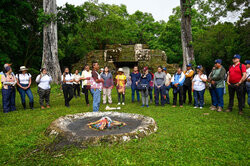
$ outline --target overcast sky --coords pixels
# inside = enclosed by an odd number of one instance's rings
[[[169,16],[172,14],[172,9],[178,6],[179,6],[180,2],[179,0],[99,0],[99,3],[104,2],[104,3],[113,4],[118,4],[116,5],[125,4],[127,7],[127,11],[131,14],[138,10],[145,12],[151,13],[155,19],[156,20],[158,21],[161,20],[167,21]],[[57,6],[63,6],[67,1],[69,4],[80,5],[87,1],[88,0],[57,0]]]

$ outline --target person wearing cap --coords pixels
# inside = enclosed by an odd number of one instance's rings
[[[25,96],[27,95],[29,99],[29,103],[30,109],[33,109],[34,105],[34,99],[33,94],[30,88],[32,81],[32,77],[30,73],[27,73],[28,70],[29,69],[24,66],[21,66],[20,68],[20,72],[22,73],[16,74],[17,82],[18,89],[17,87],[17,89],[20,95],[22,104],[24,109],[26,109],[26,105]]]
[[[93,68],[92,73],[92,77],[93,81],[91,85],[91,92],[93,96],[93,112],[98,112],[100,107],[101,97],[101,93],[102,87],[104,80],[103,80],[98,72],[99,68],[99,66],[98,62],[93,62],[92,65]]]
[[[125,76],[122,68],[119,68],[118,71],[118,75],[115,77],[117,90],[118,96],[118,105],[120,105],[121,103],[121,97],[122,95],[122,105],[125,105],[125,91],[126,81],[127,83],[126,78],[126,76]]]
[[[192,89],[194,97],[194,108],[196,108],[200,107],[200,109],[202,109],[204,105],[204,95],[206,87],[207,76],[204,74],[204,70],[202,66],[200,65],[198,65],[197,68],[197,73],[194,77],[192,81]]]
[[[52,81],[52,77],[49,75],[48,74],[46,69],[44,68],[43,67],[40,71],[41,73],[36,77],[36,81],[38,84],[38,90],[37,90],[39,97],[39,102],[41,109],[45,109],[44,104],[44,100],[46,104],[46,108],[50,108],[50,97],[51,87],[50,85]]]
[[[165,91],[164,85],[166,81],[166,74],[163,72],[162,71],[163,68],[160,66],[159,65],[158,70],[154,75],[154,88],[155,92],[154,90],[155,98],[155,105],[158,106],[159,104],[159,94],[161,97],[161,105],[164,106],[165,104],[165,94],[164,89]]]
[[[245,61],[246,69],[246,77],[243,83],[243,98],[242,99],[243,103],[242,107],[245,108],[246,98],[246,94],[248,94],[247,89],[247,87],[248,81],[247,81],[250,76],[249,77],[249,72],[250,70],[248,66],[250,65],[248,64],[250,61],[248,60]]]
[[[246,89],[248,97],[248,104],[250,107],[250,60],[247,60],[245,61],[247,70],[246,71],[246,80],[245,78],[246,84],[245,82],[246,86]]]
[[[174,74],[171,80],[171,82],[173,89],[173,106],[171,107],[176,107],[177,100],[177,96],[179,93],[179,101],[180,107],[183,107],[183,86],[185,79],[185,74],[183,73],[181,68],[179,67],[177,70],[176,74]]]
[[[66,67],[65,66],[64,71],[61,77],[62,84],[63,94],[64,94],[65,106],[67,107],[71,106],[69,104],[73,97],[73,79],[74,79],[72,74],[70,72],[69,74],[69,69],[70,68]]]
[[[246,78],[246,67],[245,65],[240,63],[240,55],[236,54],[233,58],[233,64],[229,69],[227,81],[228,85],[229,97],[229,101],[228,110],[227,108],[226,112],[231,112],[234,104],[234,101],[235,91],[237,96],[238,101],[239,115],[243,114],[243,85]]]
[[[78,70],[75,70],[75,73],[73,75],[73,89],[75,98],[77,98],[77,96],[80,97],[80,77],[81,77]]]
[[[216,61],[215,59],[215,66],[211,73],[210,74],[208,78],[208,82],[210,83],[210,87],[209,90],[211,95],[212,101],[212,106],[209,108],[212,110],[216,110],[219,112],[221,112],[223,110],[224,104],[224,98],[223,100],[224,92],[224,83],[226,72],[225,68],[222,65],[222,61],[221,59],[217,59]]]
[[[139,78],[140,80],[141,75],[139,71],[138,70],[138,66],[134,66],[133,71],[134,72],[130,73],[130,77],[129,77],[132,83],[131,85],[132,95],[132,102],[134,102],[135,98],[135,91],[137,96],[137,100],[139,103],[140,99],[140,94],[138,89],[137,88],[136,82],[138,82]]]
[[[148,71],[148,67],[144,67],[143,69],[143,73],[140,78],[138,82],[137,81],[137,85],[140,84],[142,88],[141,91],[142,103],[142,107],[147,106],[145,107],[149,107],[148,100],[149,90],[151,78],[151,74]]]
[[[107,65],[105,68],[104,66],[104,72],[102,73],[101,74],[102,79],[104,80],[103,89],[103,104],[106,104],[107,102],[107,97],[108,99],[108,103],[111,104],[112,104],[112,98],[111,93],[112,95],[113,81],[113,77],[111,73],[110,71],[109,73],[109,69]]]
[[[151,76],[151,80],[149,84],[150,86],[149,87],[149,91],[150,103],[153,103],[153,96],[154,82],[154,73],[149,70],[148,71],[148,72]]]
[[[12,68],[10,66],[6,66],[4,69],[3,74],[1,78],[2,86],[2,93],[3,111],[4,113],[8,113],[8,112],[16,110],[15,103],[15,90],[16,78],[14,74],[12,74]]]
[[[166,75],[165,88],[166,102],[168,104],[170,104],[169,93],[170,88],[171,90],[171,75],[167,72],[167,68],[165,67],[164,66],[163,71]]]
[[[188,64],[187,66],[186,64],[187,69],[188,70],[184,71],[185,76],[185,80],[183,86],[183,101],[185,104],[186,100],[186,94],[188,91],[189,104],[192,104],[192,80],[194,75],[194,71],[192,69],[192,64]]]

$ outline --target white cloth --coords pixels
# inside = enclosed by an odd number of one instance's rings
[[[171,82],[171,75],[168,73],[166,73],[166,79],[165,84],[166,86],[170,84]]]
[[[73,74],[73,77],[75,81],[72,83],[75,84],[80,84],[80,83],[79,79],[80,81],[80,76],[81,78],[80,74],[75,75],[77,74]],[[77,81],[79,81],[79,82],[74,82]]]
[[[66,73],[65,78],[66,83],[65,84],[73,85],[72,84],[74,83],[72,82],[66,82],[68,81],[72,81],[73,79],[73,75],[71,74],[67,74]],[[63,81],[63,77],[64,77],[62,74],[61,79],[62,83]]]
[[[36,82],[39,83],[38,86],[39,87],[42,89],[47,90],[51,88],[50,85],[50,84],[52,81],[52,77],[46,74],[47,75],[43,75],[40,80],[40,76],[39,74],[36,78]]]
[[[196,74],[193,79],[192,82],[193,80],[194,84],[193,89],[196,91],[201,91],[205,89],[206,87],[205,88],[206,83],[201,80],[198,74]],[[206,79],[207,79],[207,77],[204,73],[203,75],[202,73],[201,78]]]
[[[84,70],[83,72],[82,70],[82,74],[81,77],[86,78],[91,78],[92,76],[92,71],[90,70],[88,71]],[[82,81],[82,88],[83,86],[88,84],[88,82],[89,81],[86,80]]]
[[[26,73],[24,74],[16,74],[16,78],[19,82],[19,84],[29,84],[29,81],[32,76],[30,75],[32,74]]]
[[[249,67],[246,71],[246,78],[248,78],[249,80],[250,76],[250,69]]]

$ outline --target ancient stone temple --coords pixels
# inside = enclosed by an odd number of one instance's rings
[[[167,57],[164,51],[159,50],[155,50],[149,49],[147,45],[143,44],[127,45],[116,44],[118,45],[107,45],[105,49],[103,50],[96,50],[92,51],[83,59],[73,66],[73,70],[77,69],[82,70],[85,64],[89,64],[91,66],[92,61],[98,61],[100,67],[108,66],[112,72],[113,73],[119,68],[123,68],[124,71],[127,76],[130,71],[135,65],[139,66],[139,70],[140,69],[147,65],[152,72],[156,72],[157,70],[157,66],[162,65],[160,66],[167,67],[170,73],[174,73],[175,69],[176,69],[176,65],[173,65],[167,64]]]

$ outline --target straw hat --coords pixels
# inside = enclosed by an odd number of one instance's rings
[[[120,68],[119,67],[118,72],[124,72],[123,69],[124,68]]]
[[[27,71],[29,69],[24,66],[21,66],[20,69],[20,71]]]

